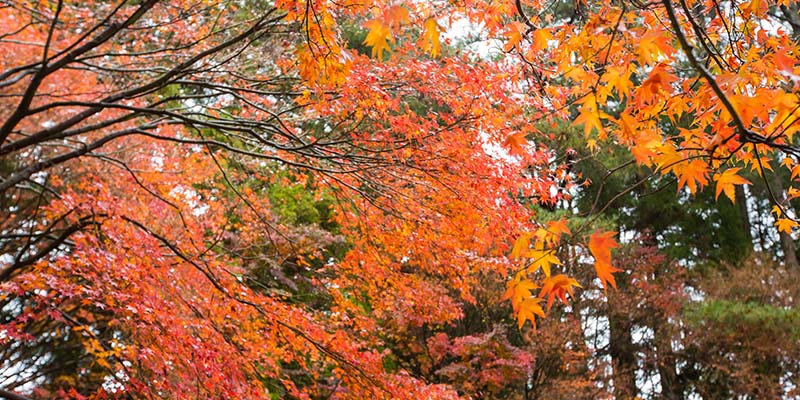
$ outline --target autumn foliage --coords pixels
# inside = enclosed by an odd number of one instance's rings
[[[719,287],[716,274],[688,275],[699,262],[667,259],[648,226],[621,229],[611,214],[617,201],[657,181],[685,206],[713,185],[716,201],[738,202],[749,222],[744,185],[762,185],[776,218],[769,240],[793,245],[795,182],[800,170],[793,139],[799,125],[797,21],[794,3],[740,2],[483,1],[419,2],[150,0],[113,2],[55,1],[0,3],[0,396],[14,391],[36,398],[535,398],[595,398],[637,396],[637,371],[661,378],[663,392],[714,394],[715,383],[732,393],[778,395],[780,390],[727,368],[728,347],[714,354],[698,326],[727,326],[730,313],[762,312],[769,321],[795,318],[774,308],[794,306],[778,294],[742,310],[737,287]],[[797,359],[788,345],[747,360],[748,373],[775,383],[795,365],[761,374],[765,363]],[[604,320],[610,333],[608,348],[589,343],[589,326]],[[683,309],[687,283],[717,302]],[[619,172],[634,175],[609,196],[604,190]],[[717,371],[688,352],[705,348]],[[677,337],[688,337],[685,353],[668,347]],[[637,353],[635,332],[653,342]],[[600,168],[585,168],[586,160],[611,160]],[[751,257],[748,262],[766,266],[775,262]],[[679,385],[679,375],[701,383]],[[647,358],[637,370],[636,353]]]

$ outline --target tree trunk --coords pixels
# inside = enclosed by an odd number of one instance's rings
[[[800,264],[798,262],[794,240],[792,238],[790,234],[780,231],[779,232],[780,245],[784,256],[784,262],[787,268],[792,269],[800,268]],[[777,173],[772,173],[772,191],[776,201],[789,211],[790,205],[786,200],[785,192],[782,180]]]
[[[610,335],[610,339],[609,348],[612,359],[613,369],[614,393],[616,399],[621,400],[634,399],[637,394],[635,375],[636,369],[636,363],[631,334],[631,327],[628,321],[625,320],[623,315],[610,315],[609,319]]]
[[[749,211],[747,201],[747,196],[743,185],[737,185],[735,188],[735,201],[739,212],[742,228],[746,235],[746,245],[748,246],[748,250],[752,251],[753,245],[752,225],[751,224]]]
[[[685,389],[679,378],[676,368],[676,358],[672,348],[673,335],[670,328],[670,323],[665,319],[660,318],[653,326],[655,347],[657,363],[657,369],[660,377],[661,393],[661,398],[665,400],[682,400]]]
[[[609,353],[612,359],[614,391],[614,395],[617,400],[634,399],[638,393],[636,383],[636,355],[632,337],[632,323],[628,317],[627,310],[618,309],[619,305],[614,299],[615,293],[609,292],[608,312],[609,330]],[[628,282],[626,274],[618,274],[617,279],[619,290],[623,291]]]

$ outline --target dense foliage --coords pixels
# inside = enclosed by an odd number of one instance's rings
[[[0,398],[406,398],[410,399],[773,398],[797,396],[800,361],[796,239],[799,153],[794,140],[800,117],[800,3],[752,1],[467,0],[454,2],[264,0],[0,1]]]

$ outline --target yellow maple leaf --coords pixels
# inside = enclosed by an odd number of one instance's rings
[[[532,234],[530,233],[524,233],[518,237],[513,246],[511,254],[511,258],[519,258],[523,256],[523,255],[528,249],[530,245],[530,241]]]
[[[539,29],[533,32],[533,43],[531,49],[534,51],[540,51],[546,49],[548,46],[548,41],[553,39],[553,37],[549,30],[545,29]]]
[[[365,27],[369,29],[369,31],[363,43],[372,47],[371,57],[381,59],[384,51],[389,51],[389,43],[395,42],[391,35],[391,28],[378,19],[372,19],[365,24]]]
[[[555,250],[531,250],[525,254],[531,261],[528,267],[529,272],[534,272],[540,268],[544,271],[545,275],[549,277],[551,272],[550,265],[561,265],[560,260],[555,255]]]
[[[431,57],[438,57],[441,53],[441,49],[440,36],[442,29],[435,18],[431,17],[426,20],[423,26],[422,38],[424,39],[423,44],[423,49],[429,52]]]
[[[511,299],[513,311],[517,312],[522,302],[526,299],[532,297],[531,291],[539,287],[531,281],[526,279],[520,279],[519,276],[508,283],[507,290],[502,298],[502,301]]]
[[[715,174],[713,179],[716,183],[716,192],[715,199],[718,199],[719,195],[723,192],[731,201],[735,203],[735,185],[751,184],[751,182],[736,174],[741,168],[730,168],[721,173]]]
[[[547,230],[543,228],[538,228],[534,234],[536,240],[534,244],[534,249],[540,250],[544,249],[547,244],[554,243],[555,239],[554,235]]]
[[[536,329],[535,320],[535,314],[543,318],[545,315],[544,311],[540,305],[541,299],[532,297],[525,300],[520,304],[520,308],[517,314],[518,326],[521,329],[524,325],[526,321],[530,320],[534,330]]]
[[[585,103],[580,112],[577,118],[573,121],[572,125],[575,126],[583,124],[585,136],[588,137],[591,133],[593,129],[597,129],[599,136],[601,139],[605,137],[605,131],[600,119],[600,115],[596,110],[596,108],[588,105],[590,103]]]

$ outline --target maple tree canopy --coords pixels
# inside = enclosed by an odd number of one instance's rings
[[[627,158],[605,169],[606,178],[626,166],[636,166],[641,175],[628,191],[659,175],[676,179],[679,195],[693,195],[710,186],[734,202],[749,170],[765,180],[778,169],[789,169],[792,181],[786,188],[767,183],[780,231],[788,235],[800,224],[788,205],[800,192],[794,181],[800,173],[794,138],[800,116],[797,15],[781,13],[790,3],[666,0],[650,1],[326,1],[82,1],[3,2],[0,11],[0,293],[4,313],[0,325],[3,367],[19,376],[8,389],[41,390],[40,396],[256,398],[458,398],[453,386],[431,382],[387,364],[390,346],[416,328],[445,326],[462,318],[486,275],[501,277],[508,286],[495,294],[512,308],[519,330],[532,330],[558,299],[566,304],[580,287],[616,288],[615,274],[626,268],[612,257],[618,241],[615,231],[592,224],[611,203],[596,203],[587,215],[545,214],[592,183],[571,170],[575,150],[558,148],[559,132],[574,126],[582,133],[582,149],[599,155],[614,145],[625,147]],[[593,259],[596,279],[576,280],[558,253],[566,243],[581,248],[581,257]],[[31,389],[60,358],[73,360],[83,383],[67,377],[48,388]],[[460,30],[477,32],[477,47]],[[62,354],[50,350],[61,342]]]

